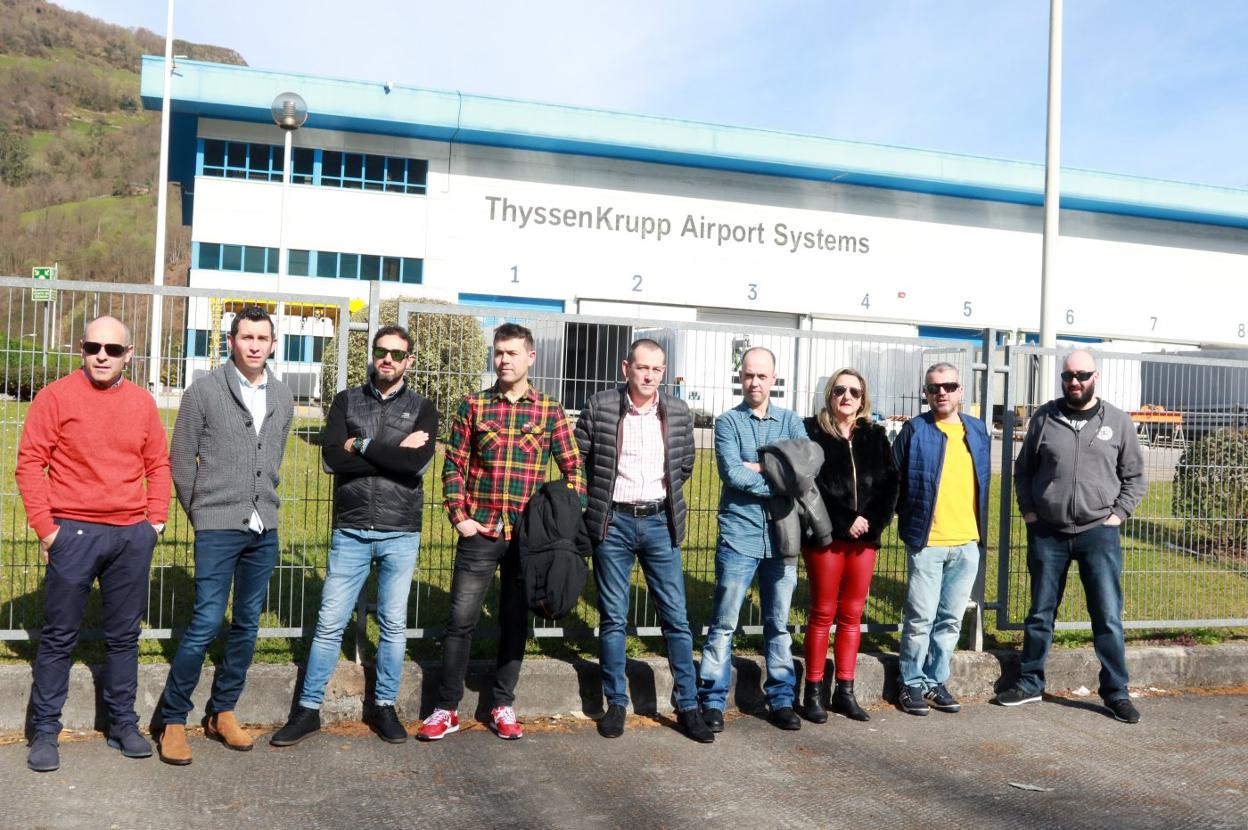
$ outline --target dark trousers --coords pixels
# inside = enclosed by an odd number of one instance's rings
[[[137,659],[140,622],[147,605],[150,566],[157,535],[147,520],[126,527],[59,519],[60,530],[50,550],[45,578],[44,623],[34,667],[31,698],[34,732],[60,733],[61,713],[67,695],[72,654],[76,646],[87,601],[93,582],[99,581],[103,603],[103,628],[106,650],[103,679],[103,700],[108,710],[112,734],[139,723],[134,707],[137,688]]]
[[[1031,580],[1031,607],[1024,624],[1024,643],[1020,663],[1019,688],[1037,694],[1045,688],[1044,664],[1051,645],[1057,608],[1062,600],[1071,563],[1077,561],[1092,627],[1094,650],[1101,664],[1099,694],[1106,703],[1129,698],[1125,646],[1122,624],[1123,594],[1121,586],[1122,556],[1119,526],[1100,525],[1077,534],[1060,534],[1037,521],[1028,527],[1028,564]]]
[[[215,713],[233,711],[242,692],[253,655],[261,611],[267,595],[268,583],[278,557],[277,530],[269,529],[259,534],[250,531],[208,530],[197,532],[195,538],[195,601],[191,621],[181,639],[166,682],[161,709],[161,722],[184,724],[193,706],[191,696],[199,680],[206,651],[220,632],[232,586],[234,594],[230,625],[223,659],[215,674],[208,711]]]
[[[496,570],[500,570],[499,607],[497,617],[499,627],[496,675],[493,691],[494,707],[514,704],[514,693],[521,669],[527,637],[528,620],[524,580],[520,569],[517,546],[500,536],[495,539],[478,534],[459,539],[453,569],[450,619],[443,637],[442,676],[436,708],[455,710],[463,696],[464,682],[471,651],[472,637],[481,615],[486,593],[492,582]]]

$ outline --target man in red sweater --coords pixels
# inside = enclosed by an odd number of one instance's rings
[[[39,538],[46,567],[44,596],[45,620],[34,667],[31,700],[34,733],[27,758],[30,770],[51,772],[59,767],[58,741],[72,658],[92,582],[99,580],[103,601],[103,625],[107,651],[103,675],[103,700],[109,712],[108,744],[128,757],[149,757],[152,746],[139,734],[136,702],[139,623],[146,608],[150,564],[155,543],[168,515],[171,485],[165,433],[152,396],[122,376],[134,353],[128,329],[116,318],[105,316],[88,323],[81,344],[83,369],[51,383],[37,394],[28,411],[21,438],[15,475],[30,526]]]

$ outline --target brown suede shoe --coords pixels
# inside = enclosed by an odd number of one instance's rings
[[[166,724],[158,741],[158,750],[160,759],[165,763],[173,765],[189,765],[193,759],[186,734],[185,726],[181,724]]]
[[[229,748],[240,751],[252,750],[253,740],[238,724],[232,711],[212,714],[204,720],[205,736],[221,741]]]

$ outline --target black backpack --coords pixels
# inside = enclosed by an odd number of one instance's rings
[[[584,525],[581,498],[570,481],[560,479],[545,484],[529,501],[521,517],[517,531],[517,544],[521,570],[525,582],[527,604],[532,612],[546,619],[556,620],[566,615],[574,609],[584,589],[588,576],[587,558],[593,551]]]

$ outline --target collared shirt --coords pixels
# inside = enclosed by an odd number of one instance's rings
[[[631,503],[660,501],[666,498],[665,465],[665,450],[657,396],[645,410],[638,409],[629,397],[621,432],[621,443],[616,477],[612,498],[614,502]]]
[[[260,434],[267,408],[267,369],[258,384],[252,385],[236,366],[234,367],[240,386],[240,397],[251,415],[256,434]],[[249,523],[249,529],[256,533],[261,533],[264,529],[264,525],[257,510],[253,510]]]
[[[720,541],[739,554],[756,558],[773,556],[773,545],[764,500],[772,494],[770,486],[763,475],[744,466],[743,462],[758,463],[758,448],[785,439],[809,439],[801,420],[793,411],[769,404],[766,414],[761,418],[753,413],[747,402],[743,401],[716,419],[714,428],[716,460],[722,485],[718,516]]]
[[[125,373],[123,372],[110,386],[105,388],[112,389],[121,385],[125,379]],[[87,367],[83,365],[82,371],[94,388],[102,388],[95,384]]]
[[[443,477],[444,504],[453,525],[470,518],[489,528],[497,528],[508,539],[530,497],[543,482],[552,454],[559,469],[583,498],[586,489],[578,449],[563,407],[555,400],[531,388],[514,401],[509,400],[496,386],[465,397],[451,423],[446,444]]]

